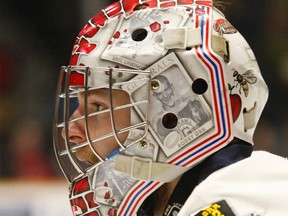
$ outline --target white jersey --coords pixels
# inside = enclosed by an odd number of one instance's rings
[[[256,151],[248,158],[219,170],[212,174],[205,180],[196,187],[185,203],[178,215],[178,216],[209,215],[234,216],[232,215],[243,216],[277,216],[288,215],[288,160],[264,151]]]

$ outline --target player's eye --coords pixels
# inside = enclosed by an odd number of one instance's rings
[[[106,109],[106,107],[98,103],[93,104],[95,105],[96,109],[96,111],[101,111],[105,109]]]

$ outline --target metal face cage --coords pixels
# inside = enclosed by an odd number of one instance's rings
[[[71,182],[83,176],[88,172],[98,167],[101,163],[114,157],[132,145],[141,141],[146,135],[148,131],[148,114],[151,76],[149,71],[121,69],[117,68],[113,68],[96,67],[92,68],[81,66],[63,66],[60,71],[60,75],[57,90],[53,128],[54,149],[59,164],[67,180]],[[143,90],[141,99],[136,101],[131,99],[131,95],[128,103],[115,105],[115,101],[121,101],[121,98],[113,98],[115,91],[124,91],[128,86],[139,87]],[[97,94],[101,90],[106,92],[107,98],[104,98],[107,104],[105,108],[94,110],[89,109],[89,96],[92,92]],[[94,131],[99,129],[109,122],[96,122],[97,117],[106,115],[109,116],[111,128],[109,132],[96,137]],[[116,124],[117,116],[120,111],[129,109],[130,120],[129,124],[124,127],[118,128]],[[70,129],[74,123],[82,128],[84,136],[81,141],[74,142],[71,138],[72,136]],[[101,146],[98,148],[107,148],[101,142],[109,142],[113,140],[115,148],[105,156],[97,151],[96,145]],[[94,158],[93,162],[84,160],[76,155],[84,149]],[[133,139],[131,139],[130,133],[133,133]],[[123,141],[124,134],[128,134]],[[83,98],[80,103],[79,97]],[[141,114],[139,116],[139,110],[141,110]],[[77,112],[77,115],[73,114]]]

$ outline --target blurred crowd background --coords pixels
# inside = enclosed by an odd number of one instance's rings
[[[53,151],[52,126],[56,88],[60,66],[68,64],[73,44],[80,30],[92,16],[103,7],[115,1],[112,0],[65,0],[57,1],[53,0],[37,1],[30,0],[22,1],[10,1],[0,0],[0,178],[14,177],[19,178],[50,178],[62,176]],[[255,135],[255,149],[263,149],[287,157],[288,153],[288,117],[287,113],[288,99],[288,0],[231,0],[229,4],[225,4],[225,14],[228,19],[241,33],[247,40],[255,53],[264,77],[270,90],[270,97]]]

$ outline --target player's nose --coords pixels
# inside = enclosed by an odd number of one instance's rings
[[[82,115],[77,108],[74,113],[71,116],[68,123],[68,130],[66,130],[65,126],[62,130],[61,134],[64,139],[67,139],[68,137],[69,142],[77,143],[81,143],[85,141],[86,141],[85,124],[84,119],[81,119]]]

